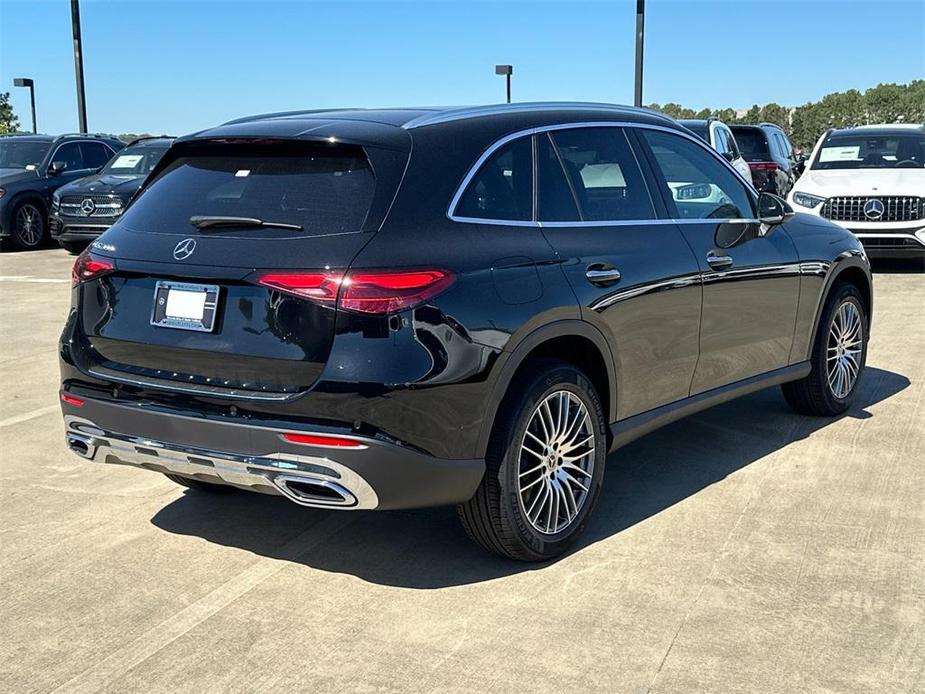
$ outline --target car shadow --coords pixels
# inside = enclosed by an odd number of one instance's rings
[[[303,508],[278,498],[231,490],[227,493],[188,492],[159,511],[151,520],[156,527],[171,533],[199,537],[213,543],[246,550],[261,556],[290,561],[326,571],[350,574],[372,583],[416,589],[430,589],[475,583],[527,571],[541,570],[545,565],[508,561],[482,551],[467,539],[452,507],[398,512],[337,512]],[[778,388],[771,388],[716,407],[660,429],[616,451],[609,458],[603,491],[587,530],[570,554],[654,516],[769,454],[832,423],[833,419],[798,416],[788,408]],[[866,418],[873,416],[867,408],[902,391],[911,383],[904,375],[868,366],[855,405],[841,417]],[[335,531],[328,523],[333,514],[346,516]]]

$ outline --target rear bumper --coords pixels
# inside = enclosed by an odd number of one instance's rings
[[[394,443],[334,430],[304,432],[290,425],[271,427],[191,413],[175,412],[142,404],[118,404],[81,397],[83,404],[78,406],[63,402],[66,442],[73,452],[95,462],[121,464],[285,497],[301,505],[322,508],[390,510],[456,504],[472,497],[484,473],[483,460],[442,460]],[[284,440],[280,435],[283,431],[346,436],[360,444],[354,448],[299,445]]]

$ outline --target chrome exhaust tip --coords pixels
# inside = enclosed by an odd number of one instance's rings
[[[92,437],[76,434],[69,431],[66,435],[66,442],[69,449],[83,458],[93,460],[96,450],[96,444]]]
[[[313,507],[338,507],[342,508],[356,506],[358,502],[354,494],[338,483],[324,479],[291,475],[276,475],[272,480],[275,486],[290,500],[301,505]]]

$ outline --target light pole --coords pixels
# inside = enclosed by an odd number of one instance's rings
[[[79,0],[71,0],[71,8],[72,30],[74,48],[75,68],[78,104],[79,129],[81,133],[87,133],[87,122],[85,98],[81,35],[79,5]]]
[[[34,81],[30,78],[14,78],[14,86],[19,87],[26,87],[30,89],[31,111],[33,134],[37,133],[35,101],[34,92]]]
[[[506,75],[506,97],[507,103],[511,103],[511,80],[513,69],[512,65],[495,65],[495,75]]]
[[[635,65],[635,87],[634,104],[637,108],[642,106],[643,62],[644,33],[645,13],[645,0],[637,0],[636,7],[636,42]]]

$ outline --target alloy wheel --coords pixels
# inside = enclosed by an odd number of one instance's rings
[[[577,519],[589,495],[595,459],[595,434],[587,407],[577,395],[567,390],[559,390],[545,397],[535,409],[528,423],[521,443],[518,470],[518,495],[525,517],[535,531],[545,535],[553,535],[566,529]]]
[[[26,203],[22,205],[17,212],[15,221],[18,240],[26,247],[33,247],[38,245],[42,239],[44,232],[44,227],[41,214],[38,208],[31,204]]]
[[[844,301],[838,308],[833,317],[827,342],[826,365],[828,384],[834,396],[840,399],[847,397],[856,383],[860,369],[863,335],[863,326],[859,310],[852,301]]]

